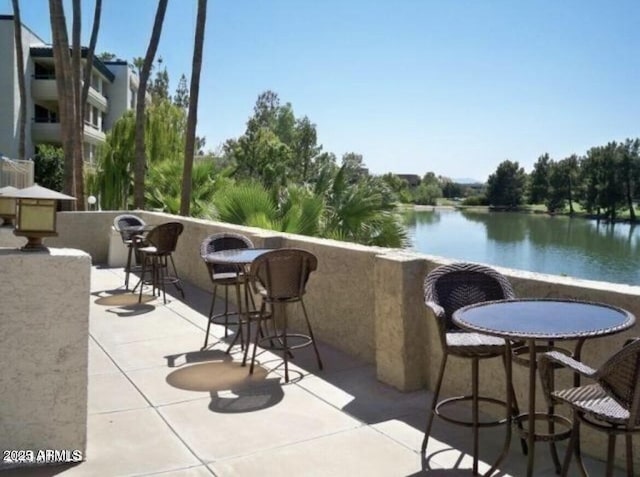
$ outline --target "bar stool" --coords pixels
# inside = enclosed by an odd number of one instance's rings
[[[151,267],[151,284],[153,288],[153,296],[157,288],[162,290],[164,303],[166,304],[166,283],[171,283],[175,285],[184,300],[185,296],[181,281],[178,275],[172,255],[176,248],[178,239],[183,230],[183,224],[176,222],[170,222],[159,225],[154,228],[147,234],[146,239],[149,245],[142,247],[138,249],[142,256],[142,269],[140,281],[140,285],[139,304],[142,300],[142,290],[145,283],[145,278],[148,267]],[[168,263],[170,262],[173,269],[173,274],[168,274]]]
[[[141,246],[147,245],[144,241],[135,238],[142,233],[141,229],[147,224],[142,219],[137,216],[129,214],[122,214],[114,218],[113,226],[116,231],[120,233],[123,243],[128,249],[126,266],[125,267],[125,289],[128,290],[130,272],[142,269],[139,265],[132,267],[132,254]]]
[[[211,323],[220,324],[221,320],[225,328],[225,339],[228,335],[229,317],[234,315],[236,319],[235,323],[238,327],[237,333],[240,337],[242,349],[244,349],[244,339],[242,339],[242,326],[241,321],[242,309],[241,286],[247,285],[244,266],[214,264],[206,261],[206,256],[211,253],[224,250],[253,248],[253,244],[249,238],[241,234],[229,233],[218,233],[210,235],[203,240],[200,248],[201,256],[206,266],[213,285],[212,298],[204,344],[202,350],[207,348]],[[224,300],[224,313],[214,314],[216,300],[216,294],[218,286],[223,286],[225,295]],[[235,287],[237,311],[229,313],[229,287]],[[245,290],[253,304],[253,296]]]
[[[251,375],[253,372],[258,344],[268,349],[282,350],[285,372],[285,382],[289,382],[288,363],[292,350],[312,345],[316,355],[319,369],[324,369],[315,341],[303,298],[309,276],[317,267],[317,258],[310,252],[300,249],[277,249],[262,254],[252,262],[250,269],[250,278],[256,292],[262,296],[262,302],[260,312],[258,316],[259,323],[270,317],[274,327],[273,332],[263,336],[256,331],[250,370]],[[288,327],[288,319],[287,308],[290,303],[300,303],[307,326],[308,334],[291,333]],[[280,329],[276,328],[277,311],[282,312]],[[271,306],[271,314],[267,314],[266,305]]]
[[[479,403],[483,402],[506,406],[505,401],[479,395],[479,360],[500,357],[505,360],[506,345],[504,339],[482,334],[463,331],[453,324],[451,318],[454,311],[465,306],[486,301],[515,298],[512,287],[506,278],[497,271],[485,266],[467,263],[457,263],[438,267],[427,275],[424,282],[425,305],[432,310],[437,323],[443,354],[442,360],[433,398],[429,412],[421,452],[425,453],[435,415],[451,423],[473,428],[473,474],[478,475],[479,428],[504,424],[503,420],[479,422]],[[450,355],[471,360],[472,368],[471,378],[472,390],[470,395],[458,396],[438,401],[447,361]],[[472,420],[469,421],[446,415],[440,411],[450,405],[463,401],[472,401]],[[517,416],[519,412],[512,387],[512,415]]]

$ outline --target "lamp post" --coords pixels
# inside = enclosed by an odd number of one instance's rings
[[[11,196],[20,189],[18,189],[12,186],[7,186],[0,189],[0,216],[3,220],[3,226],[13,226],[13,221],[16,215],[16,200]]]
[[[91,195],[87,197],[87,202],[89,206],[88,209],[90,210],[94,210],[97,200],[95,196]]]
[[[56,225],[56,218],[57,200],[76,200],[75,198],[37,185],[18,190],[11,195],[17,200],[16,214],[15,235],[27,237],[28,243],[20,250],[27,251],[38,251],[47,250],[42,241],[44,237],[57,236]]]

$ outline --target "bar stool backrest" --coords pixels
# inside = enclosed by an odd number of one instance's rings
[[[438,267],[428,274],[425,279],[424,286],[425,301],[435,303],[444,309],[444,317],[440,317],[438,324],[442,332],[459,329],[452,322],[451,318],[455,311],[465,306],[487,301],[516,298],[512,287],[507,278],[492,268],[475,264],[461,262]]]
[[[169,222],[167,223],[161,224],[155,227],[147,234],[146,239],[148,242],[156,248],[158,254],[170,254],[174,252],[176,248],[178,239],[184,228],[183,224],[178,222]]]
[[[131,214],[123,214],[118,216],[114,218],[113,226],[116,231],[120,233],[123,241],[131,240],[132,236],[141,233],[138,231],[134,231],[128,232],[126,229],[129,227],[134,227],[143,226],[147,224],[139,217]]]
[[[624,347],[605,362],[597,371],[597,382],[623,407],[630,412],[630,427],[640,426],[640,337],[632,340]]]
[[[269,302],[295,301],[300,300],[306,291],[306,284],[311,273],[317,269],[317,258],[311,253],[302,249],[277,249],[262,254],[251,263],[250,274],[259,285],[264,288],[264,299]]]
[[[251,240],[246,236],[239,234],[227,232],[211,234],[203,240],[201,244],[200,251],[203,261],[209,253],[226,250],[253,248],[254,246]],[[210,272],[212,279],[216,279],[214,275],[224,273],[236,273],[239,267],[232,265],[216,264],[205,262]]]

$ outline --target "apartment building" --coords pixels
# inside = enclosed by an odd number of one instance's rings
[[[61,145],[61,135],[59,119],[59,107],[52,47],[23,24],[21,30],[25,72],[27,124],[25,133],[27,158],[33,156],[39,144]],[[135,108],[138,86],[138,76],[126,61],[101,61],[94,58],[85,117],[84,134],[84,153],[86,162],[93,166],[99,146],[105,142],[105,134],[126,111]],[[0,64],[0,155],[18,158],[20,99],[18,81],[18,70],[14,36],[14,21],[12,15],[0,15],[0,56],[3,60]],[[82,50],[82,57],[86,57],[86,49]]]

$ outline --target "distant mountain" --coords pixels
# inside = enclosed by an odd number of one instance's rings
[[[477,179],[465,178],[454,178],[451,180],[455,183],[462,184],[472,184],[483,183],[483,181],[475,180]]]

